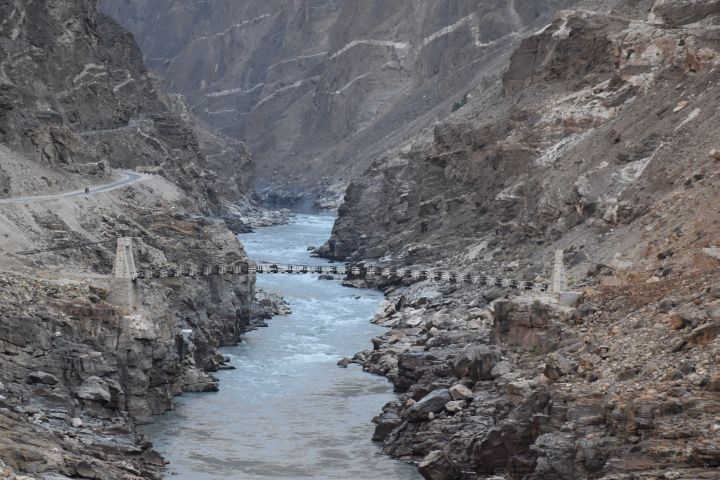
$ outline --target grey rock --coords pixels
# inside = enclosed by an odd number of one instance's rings
[[[559,303],[564,306],[571,307],[576,307],[583,299],[585,295],[581,292],[563,292],[559,297]]]
[[[429,414],[433,414],[442,412],[448,402],[453,401],[448,389],[438,389],[428,394],[410,408],[407,412],[407,417],[410,422],[418,422],[427,420]]]
[[[710,287],[708,294],[709,292],[710,297],[716,299],[720,299],[720,284],[715,284]]]
[[[509,361],[504,360],[497,363],[492,369],[490,373],[493,378],[497,378],[512,372],[512,366]]]
[[[111,396],[108,384],[105,381],[98,377],[93,376],[84,381],[75,391],[77,397],[85,400],[101,402],[110,402]]]
[[[56,385],[59,381],[55,376],[49,373],[41,371],[38,371],[30,373],[29,377],[32,381],[36,383],[40,383],[46,385]]]
[[[569,480],[576,477],[575,467],[573,460],[575,448],[575,440],[572,435],[563,433],[553,433],[539,436],[531,448],[538,454],[537,465],[535,469],[537,478],[560,479],[565,479]]]
[[[707,315],[711,320],[716,321],[720,320],[720,301],[715,301],[706,306],[705,311]]]
[[[546,357],[546,366],[543,373],[546,377],[552,381],[558,380],[562,377],[570,374],[574,372],[576,367],[572,362],[559,353],[553,352]]]
[[[460,473],[458,469],[451,462],[443,451],[439,450],[434,450],[427,454],[423,459],[418,466],[418,470],[425,480],[452,480],[457,478]]]
[[[585,317],[590,315],[596,312],[596,309],[592,304],[588,303],[581,303],[577,308],[577,309],[581,316]]]
[[[460,378],[469,377],[476,381],[481,380],[489,380],[493,378],[491,372],[493,368],[501,359],[501,352],[499,348],[495,346],[481,345],[470,345],[464,349],[462,353],[456,358],[454,365],[454,372],[456,377]]]
[[[98,472],[94,466],[90,463],[86,461],[82,461],[75,466],[75,473],[81,477],[81,478],[92,479],[100,478]]]
[[[664,313],[669,313],[673,308],[677,307],[677,300],[674,298],[668,297],[670,298],[665,298],[659,302],[659,310],[663,312]]]
[[[392,431],[401,425],[402,421],[396,411],[388,411],[374,418],[373,421],[376,425],[372,439],[374,441],[384,441]]]

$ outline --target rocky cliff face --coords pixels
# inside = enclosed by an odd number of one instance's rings
[[[175,108],[171,101],[159,97],[132,36],[111,19],[96,12],[95,1],[59,3],[13,1],[1,4],[3,23],[0,47],[4,57],[0,71],[0,104],[3,114],[0,120],[0,141],[41,165],[56,166],[73,174],[81,173],[100,175],[108,166],[152,170],[183,186],[205,209],[219,211],[218,191],[236,196],[228,200],[243,199],[244,193],[237,192],[241,169],[248,169],[247,155],[237,141],[231,146],[214,137],[198,144],[192,119]],[[221,147],[221,151],[237,160],[225,167],[232,174],[219,180],[211,172],[203,154]],[[8,186],[3,195],[15,193]],[[236,185],[224,184],[226,178]]]
[[[301,198],[308,191],[324,192],[332,185],[346,183],[365,168],[371,158],[412,136],[423,127],[463,105],[472,86],[493,79],[508,47],[523,31],[545,23],[555,9],[574,3],[568,0],[546,0],[539,2],[447,1],[256,1],[199,3],[185,0],[135,1],[102,0],[101,8],[136,34],[147,64],[164,78],[163,88],[185,95],[195,114],[231,137],[245,139],[257,160],[257,186],[269,202]]]
[[[698,213],[693,206],[713,198],[716,192],[709,178],[718,166],[710,151],[714,148],[714,84],[718,46],[713,27],[717,15],[706,15],[700,22],[676,26],[679,18],[664,24],[659,13],[671,11],[661,2],[648,17],[648,5],[608,12],[584,10],[566,11],[548,27],[524,40],[515,52],[502,79],[489,89],[477,92],[477,101],[465,111],[374,163],[365,175],[350,185],[327,251],[336,258],[380,258],[389,253],[397,260],[430,262],[456,254],[466,262],[530,260],[536,253],[559,247],[582,249],[584,257],[603,255],[593,244],[606,242],[621,251],[627,232],[655,224],[665,202],[674,203],[688,215],[672,215],[687,230]],[[529,246],[518,252],[517,245]]]
[[[217,381],[209,374],[223,365],[217,347],[236,343],[250,324],[253,278],[176,279],[135,284],[111,277],[117,236],[135,237],[135,255],[142,268],[161,267],[169,263],[232,264],[247,260],[244,250],[223,221],[207,216],[223,209],[223,202],[245,197],[245,177],[230,169],[222,175],[211,174],[212,156],[238,155],[237,169],[247,167],[248,157],[240,143],[197,129],[197,123],[177,99],[161,97],[155,90],[132,36],[109,18],[98,14],[94,1],[0,1],[0,231],[0,426],[0,477],[12,470],[45,478],[160,478],[163,461],[135,431],[135,426],[172,407],[175,394],[217,389]],[[11,198],[64,192],[112,181],[118,167],[148,172],[133,184],[99,193],[11,202]]]
[[[368,370],[388,376],[403,395],[378,416],[376,436],[391,455],[417,463],[426,479],[714,478],[720,457],[715,439],[718,370],[712,359],[720,352],[718,296],[718,174],[720,170],[717,119],[720,5],[715,1],[582,2],[518,44],[497,83],[476,90],[468,107],[374,162],[363,176],[350,184],[331,239],[321,251],[336,258],[394,265],[430,265],[528,280],[549,280],[554,250],[563,249],[575,295],[557,296],[428,284],[385,286],[392,297],[374,320],[393,329],[354,359]]]
[[[386,453],[417,465],[427,480],[526,479],[710,479],[716,477],[720,454],[715,438],[720,388],[718,371],[714,361],[720,347],[718,331],[720,284],[714,263],[697,269],[692,275],[658,284],[588,290],[575,306],[560,306],[549,297],[513,294],[509,291],[444,289],[442,297],[427,284],[396,292],[373,320],[392,329],[373,341],[375,348],[354,357],[368,371],[388,376],[402,396],[387,405],[376,419],[375,440],[384,442]]]

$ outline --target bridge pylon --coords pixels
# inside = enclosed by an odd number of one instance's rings
[[[119,237],[117,240],[117,248],[113,272],[116,279],[125,279],[134,280],[138,278],[138,274],[133,251],[133,237]]]
[[[134,312],[137,308],[137,286],[134,281],[138,278],[138,271],[135,261],[133,249],[134,239],[131,237],[118,237],[117,242],[116,254],[113,271],[114,280],[110,280],[111,288],[108,298],[109,302],[126,310],[128,314]]]
[[[555,250],[554,261],[552,280],[552,292],[555,293],[560,294],[567,291],[567,278],[564,263],[564,250]]]

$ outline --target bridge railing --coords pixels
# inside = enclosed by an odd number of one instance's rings
[[[268,264],[257,264],[250,262],[241,262],[230,265],[212,265],[199,267],[194,265],[176,266],[169,266],[162,268],[142,269],[138,270],[137,278],[144,279],[233,275],[280,274],[310,274],[347,276],[359,278],[377,278],[400,279],[406,278],[417,281],[429,280],[454,284],[471,284],[481,286],[508,288],[520,290],[547,292],[550,288],[550,284],[545,282],[535,282],[504,278],[466,271],[435,270],[370,266],[338,266],[334,265],[326,266]]]

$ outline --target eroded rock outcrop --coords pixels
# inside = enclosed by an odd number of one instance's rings
[[[592,305],[595,311],[581,315],[578,309],[559,306],[548,297],[526,295],[497,301],[485,307],[470,307],[475,292],[447,291],[444,299],[423,304],[421,317],[432,321],[409,329],[405,323],[405,311],[416,311],[415,298],[427,285],[414,285],[395,293],[399,311],[379,313],[375,321],[392,329],[374,341],[375,349],[355,356],[365,369],[395,377],[405,356],[434,358],[436,368],[419,370],[413,381],[405,384],[399,400],[388,404],[376,419],[375,440],[383,440],[386,452],[406,461],[417,462],[425,479],[506,478],[664,478],[693,479],[715,478],[720,452],[710,432],[717,429],[717,370],[713,360],[720,347],[717,336],[709,335],[703,344],[683,343],[689,335],[655,319],[669,291],[673,293],[677,309],[694,310],[697,327],[690,333],[713,330],[713,321],[699,314],[718,301],[706,285],[720,281],[712,267],[663,285],[630,288],[598,287],[586,290],[586,305]],[[507,367],[489,376],[473,376],[471,371],[456,367],[494,351]],[[509,310],[522,329],[506,329]],[[455,338],[450,344],[436,345],[431,340],[440,336]],[[547,343],[547,333],[559,334],[560,341]],[[486,332],[484,343],[477,343],[478,332]],[[478,320],[491,314],[492,322]]]
[[[0,4],[0,15],[4,20],[0,36],[0,50],[4,56],[0,72],[0,142],[39,165],[35,178],[27,178],[27,187],[35,191],[61,190],[67,187],[99,182],[110,173],[108,167],[127,168],[159,174],[181,186],[207,211],[221,212],[223,200],[237,202],[247,199],[247,183],[252,174],[248,155],[240,142],[227,139],[202,127],[177,100],[160,95],[143,63],[142,55],[132,36],[109,17],[97,13],[95,1],[65,2],[29,2],[18,0]],[[28,190],[6,183],[1,196],[19,195]],[[232,158],[223,162],[223,175],[213,174],[214,159]],[[42,181],[42,168],[61,167]]]

